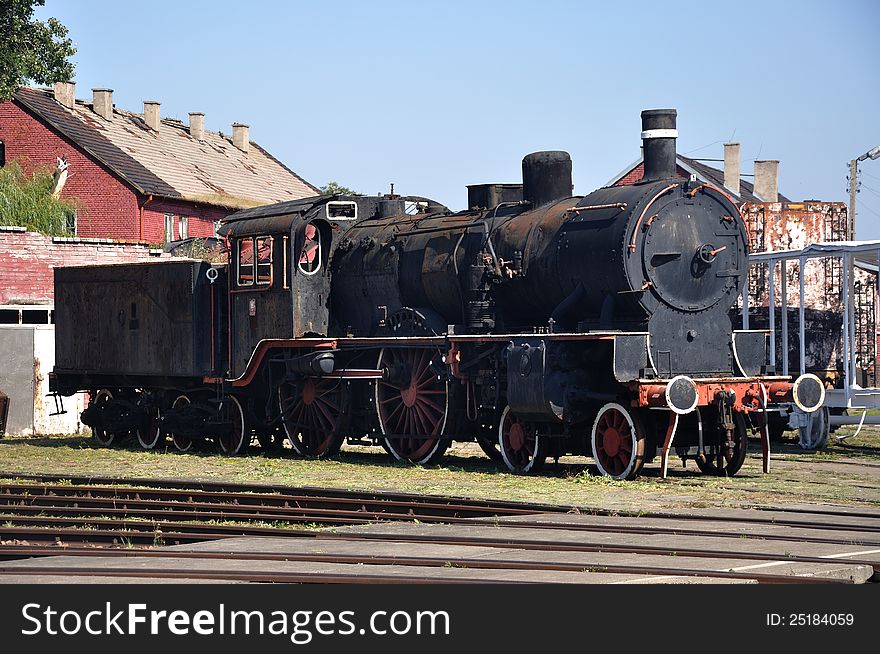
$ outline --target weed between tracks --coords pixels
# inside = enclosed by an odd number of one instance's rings
[[[440,465],[424,467],[406,466],[392,461],[381,449],[345,446],[338,459],[326,461],[298,460],[287,451],[265,457],[256,447],[248,457],[224,457],[206,445],[205,450],[181,455],[171,450],[144,452],[133,443],[114,449],[98,448],[90,438],[80,435],[0,439],[0,471],[5,473],[157,478],[184,478],[207,482],[261,483],[338,488],[358,491],[381,490],[562,504],[626,511],[689,507],[732,506],[747,504],[820,503],[880,505],[880,428],[864,428],[857,438],[841,443],[832,438],[827,449],[813,454],[799,449],[794,434],[774,446],[770,475],[762,475],[759,443],[755,440],[741,473],[733,478],[702,476],[692,461],[683,469],[677,459],[671,459],[668,479],[660,479],[657,462],[646,465],[642,477],[630,483],[597,476],[591,458],[565,457],[557,465],[550,461],[539,476],[514,475],[485,457],[473,444],[455,444]],[[315,528],[309,525],[291,524],[290,529]],[[837,433],[852,433],[853,428],[843,428]]]

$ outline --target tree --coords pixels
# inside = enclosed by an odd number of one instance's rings
[[[26,176],[17,162],[12,161],[0,170],[0,226],[22,226],[28,230],[50,235],[68,235],[73,233],[71,228],[74,221],[77,209],[77,202],[53,197],[52,190],[55,181],[51,172],[43,167]]]
[[[342,186],[334,181],[329,181],[327,184],[319,188],[322,195],[334,195],[338,194],[359,196],[363,194],[358,193],[347,187]]]
[[[69,59],[77,52],[69,38],[67,28],[54,17],[42,22],[33,18],[35,8],[45,4],[45,0],[0,0],[0,101],[10,99],[19,87],[31,81],[41,84],[49,84],[59,81],[71,81],[75,67]]]

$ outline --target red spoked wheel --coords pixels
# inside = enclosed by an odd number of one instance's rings
[[[504,409],[499,423],[498,440],[501,457],[508,468],[513,472],[521,473],[538,472],[543,466],[546,459],[546,438],[538,434],[534,424],[522,420],[512,412],[509,406]]]
[[[442,438],[446,425],[449,405],[448,384],[439,378],[431,367],[432,361],[441,356],[439,350],[424,348],[382,349],[379,357],[378,368],[387,370],[387,377],[376,383],[376,402],[379,421],[387,449],[398,460],[421,465],[436,462],[448,448],[449,440]]]
[[[244,410],[239,400],[234,396],[230,396],[227,407],[228,411],[228,418],[231,423],[231,429],[221,435],[218,439],[221,450],[224,454],[233,456],[244,453],[246,451],[250,441],[250,431],[248,428]]]
[[[147,409],[145,418],[143,422],[136,431],[138,441],[142,448],[146,450],[152,450],[165,440],[160,425],[160,412],[158,407],[151,407]]]
[[[342,408],[342,382],[337,379],[307,379],[298,384],[284,383],[278,389],[279,405],[284,431],[295,452],[301,456],[319,458],[331,456],[339,452],[343,439],[339,434],[339,420]]]
[[[601,474],[622,480],[631,480],[637,476],[644,464],[645,441],[644,432],[639,418],[618,403],[608,403],[600,409],[592,427],[591,440],[593,456]]]
[[[187,452],[192,448],[193,440],[191,437],[183,436],[178,434],[172,433],[171,436],[172,443],[179,452]],[[182,410],[187,406],[191,404],[190,399],[185,395],[179,395],[174,401],[171,408],[175,410]]]

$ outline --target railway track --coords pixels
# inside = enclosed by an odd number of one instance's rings
[[[773,566],[827,566],[837,554],[812,556],[803,543],[846,553],[846,565],[867,568],[872,579],[880,576],[880,513],[868,509],[787,507],[625,514],[564,507],[392,493],[364,493],[242,484],[199,484],[177,480],[37,477],[6,479],[0,473],[0,561],[0,582],[5,575],[179,579],[234,581],[410,583],[426,582],[426,570],[449,583],[493,581],[530,581],[529,575],[617,576],[694,578],[734,581],[833,583],[842,579],[776,573]],[[755,563],[731,568],[712,565],[715,560]],[[60,554],[70,563],[60,572],[52,556]],[[115,565],[89,565],[97,555]],[[253,539],[244,551],[236,550],[243,537]],[[432,553],[431,549],[465,549]],[[300,567],[325,566],[319,571]],[[211,551],[198,548],[213,543]],[[263,548],[269,542],[277,551]]]

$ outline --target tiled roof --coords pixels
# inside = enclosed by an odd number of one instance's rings
[[[698,176],[711,183],[723,188],[724,186],[724,175],[722,171],[697,160],[686,157],[682,155],[677,155],[680,164],[683,162],[695,170]],[[764,202],[759,197],[754,194],[754,186],[752,182],[747,181],[741,177],[740,180],[740,191],[739,198],[744,201],[757,203]],[[790,202],[789,199],[780,193],[778,193],[778,202]]]
[[[205,130],[203,141],[195,140],[182,122],[172,119],[162,119],[158,133],[148,128],[142,115],[114,108],[112,120],[106,120],[91,110],[91,104],[78,100],[72,110],[56,101],[52,91],[44,89],[20,88],[13,97],[16,102],[102,163],[142,194],[185,200],[229,208],[239,208],[286,201],[317,195],[319,191],[252,141],[248,153],[240,151],[226,135]]]
[[[740,192],[737,196],[724,187],[724,178],[723,171],[707,165],[700,161],[677,154],[676,161],[678,168],[688,173],[696,174],[700,180],[725,189],[735,199],[746,202],[759,203],[764,201],[754,194],[754,184],[741,177],[740,180]],[[611,186],[616,184],[641,165],[644,159],[639,158],[607,183],[606,186]],[[792,202],[782,194],[778,193],[778,202]]]

